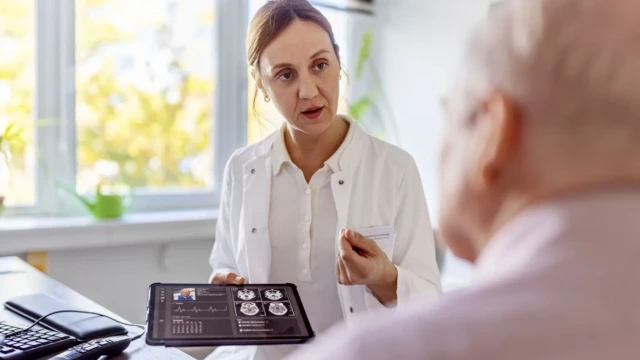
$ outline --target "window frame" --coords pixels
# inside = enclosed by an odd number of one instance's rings
[[[56,180],[75,186],[77,169],[76,152],[76,142],[75,19],[75,0],[33,0],[35,8],[35,60],[34,123],[35,145],[37,149],[35,193],[36,199],[34,205],[7,207],[2,215],[11,216],[46,215],[54,216],[73,216],[87,213],[75,199],[59,191]],[[217,16],[214,22],[214,39],[213,50],[217,53],[214,75],[217,89],[214,93],[213,124],[210,136],[214,153],[214,185],[212,190],[182,190],[178,187],[155,191],[142,188],[135,190],[132,212],[141,212],[190,209],[217,209],[224,168],[227,160],[237,148],[247,144],[247,70],[244,44],[248,25],[248,0],[208,0],[213,2]],[[60,119],[54,123],[39,127],[37,119]]]

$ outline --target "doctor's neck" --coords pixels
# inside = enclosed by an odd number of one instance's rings
[[[327,129],[321,133],[312,135],[301,132],[288,125],[285,134],[285,144],[290,157],[294,164],[300,168],[303,172],[308,183],[311,177],[315,172],[323,167],[325,162],[336,152],[343,142],[348,132],[350,124],[339,116],[336,116]]]

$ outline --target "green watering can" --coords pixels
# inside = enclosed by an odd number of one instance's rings
[[[88,198],[77,193],[75,190],[68,186],[61,186],[62,189],[66,191],[84,204],[85,206],[96,219],[114,219],[122,217],[131,207],[133,203],[133,192],[131,187],[129,187],[129,194],[126,196],[115,194],[103,194],[101,190],[101,184],[97,187],[95,196],[93,201],[89,200]]]

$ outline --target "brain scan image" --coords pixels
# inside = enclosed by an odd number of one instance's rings
[[[257,314],[260,311],[258,307],[255,303],[251,302],[246,302],[248,303],[243,303],[240,308],[240,311],[244,314],[249,316],[253,316]]]
[[[238,298],[242,300],[251,300],[255,298],[256,297],[256,293],[254,291],[247,289],[240,289],[242,290],[238,290],[237,295]]]
[[[282,299],[284,295],[283,294],[280,290],[272,289],[268,289],[270,290],[266,290],[264,294],[269,300],[278,300]]]
[[[280,316],[285,315],[288,311],[287,307],[282,303],[278,302],[274,302],[269,305],[269,310],[272,314]]]

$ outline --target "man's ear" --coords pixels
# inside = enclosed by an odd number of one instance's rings
[[[478,162],[481,182],[484,188],[492,187],[499,181],[503,174],[506,166],[515,155],[517,149],[520,145],[521,140],[522,122],[521,112],[513,99],[500,92],[493,92],[482,104],[478,118],[477,129],[482,141]]]

